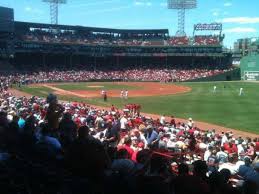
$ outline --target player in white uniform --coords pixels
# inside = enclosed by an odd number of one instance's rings
[[[217,86],[214,86],[213,89],[213,93],[216,93]]]
[[[124,97],[126,99],[128,99],[128,90],[125,90]]]
[[[124,96],[124,92],[125,94],[124,90],[121,90],[120,95],[121,98],[125,97]]]
[[[239,92],[239,96],[243,95],[243,88],[240,88]]]

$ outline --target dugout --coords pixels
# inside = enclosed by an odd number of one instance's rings
[[[249,54],[249,55],[242,58],[240,66],[241,72],[241,78],[242,80],[253,81],[259,81],[259,54],[257,53],[251,53],[253,54]]]

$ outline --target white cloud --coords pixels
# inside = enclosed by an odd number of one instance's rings
[[[249,28],[235,27],[237,28],[233,28],[225,29],[224,32],[227,33],[252,33],[256,32],[256,29],[254,28]]]
[[[136,0],[135,2],[134,0],[134,5],[137,6],[152,6],[152,3],[149,1],[144,1]]]
[[[228,2],[224,3],[225,8],[226,7],[228,7],[232,6],[232,3],[231,2]]]
[[[147,6],[151,6],[153,4],[151,2],[147,2],[146,4]]]
[[[36,8],[33,8],[29,6],[28,6],[24,8],[24,11],[28,13],[35,14],[42,14],[45,13],[41,10]]]
[[[29,12],[33,9],[32,8],[28,6],[29,7],[25,7],[25,11],[28,12]]]
[[[223,18],[221,21],[221,22],[226,23],[232,23],[247,24],[252,24],[259,23],[259,17],[234,17],[230,18]]]
[[[215,8],[213,9],[210,10],[210,11],[213,16],[219,16],[221,12],[221,9]]]
[[[214,16],[218,16],[219,14],[220,13],[216,11],[212,13],[213,15]]]

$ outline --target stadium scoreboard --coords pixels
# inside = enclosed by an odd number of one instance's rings
[[[241,69],[241,78],[242,80],[253,81],[259,81],[259,54],[253,53],[250,54],[242,58],[240,67]]]

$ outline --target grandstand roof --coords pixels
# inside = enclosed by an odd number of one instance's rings
[[[106,28],[88,27],[80,26],[62,25],[44,24],[38,23],[20,22],[16,21],[15,24],[15,29],[24,28],[31,28],[29,27],[38,28],[46,28],[53,29],[72,30],[90,31],[94,32],[113,33],[122,33],[141,34],[169,34],[169,30],[167,29],[118,29]]]

